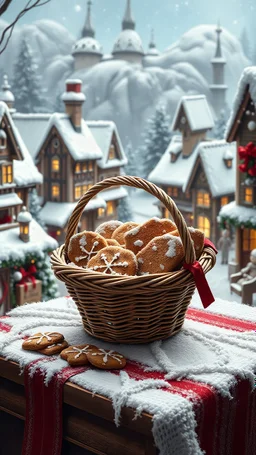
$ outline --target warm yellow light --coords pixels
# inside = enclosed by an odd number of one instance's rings
[[[114,205],[113,201],[108,201],[107,204],[107,215],[109,215],[109,216],[113,214],[114,212]]]
[[[61,235],[61,231],[59,229],[56,233],[58,236]]]
[[[244,199],[246,203],[252,204],[253,202],[253,192],[252,188],[248,187],[246,188],[245,189],[245,195]]]
[[[60,161],[58,157],[53,157],[52,160],[52,171],[54,172],[58,172],[60,169]]]

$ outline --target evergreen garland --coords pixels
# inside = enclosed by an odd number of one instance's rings
[[[227,224],[234,227],[242,227],[250,229],[256,229],[256,224],[250,221],[242,221],[238,219],[240,218],[234,218],[226,216],[220,215],[220,226],[223,230],[224,229],[227,227]]]

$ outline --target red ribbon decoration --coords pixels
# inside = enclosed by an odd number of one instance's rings
[[[238,149],[239,156],[240,160],[243,160],[243,163],[238,166],[239,170],[244,173],[246,173],[250,176],[255,177],[256,175],[256,147],[253,142],[249,142],[245,147],[241,145]]]
[[[28,288],[27,282],[32,282],[34,289],[36,286],[36,279],[34,276],[34,275],[37,271],[35,265],[30,265],[27,271],[23,268],[19,268],[21,269],[19,270],[22,275],[22,279],[21,280],[18,284],[20,285],[24,285],[25,292],[27,292]]]
[[[197,289],[203,305],[205,309],[206,308],[212,304],[215,300],[205,276],[204,272],[201,265],[198,261],[194,261],[193,263],[189,264],[188,264],[184,262],[183,264],[183,268],[190,271],[193,275]],[[218,252],[214,245],[209,239],[205,239],[204,244],[204,246],[212,248],[217,254]]]

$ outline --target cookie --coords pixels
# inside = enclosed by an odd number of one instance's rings
[[[62,340],[64,341],[50,345],[43,349],[38,351],[39,352],[42,354],[50,356],[50,355],[54,355],[58,354],[69,346],[66,340]]]
[[[111,238],[113,233],[117,228],[123,224],[123,223],[117,220],[111,220],[106,222],[105,222],[98,226],[95,232],[99,234],[106,239],[110,239]]]
[[[120,245],[124,245],[125,243],[124,235],[129,231],[134,228],[139,226],[139,224],[134,222],[126,222],[120,226],[114,231],[112,235],[112,239],[115,239]]]
[[[67,361],[71,366],[80,366],[89,364],[87,356],[90,351],[93,350],[97,349],[94,345],[86,344],[83,345],[71,346],[70,346],[66,349],[63,350],[60,355],[62,359]]]
[[[193,241],[196,255],[196,259],[197,259],[201,256],[204,246],[204,244],[205,236],[203,232],[199,230],[192,227],[188,227],[191,237]]]
[[[40,332],[42,333],[37,333],[31,336],[24,341],[22,345],[22,348],[26,350],[31,350],[36,351],[41,350],[47,347],[48,346],[62,342],[64,340],[64,336],[61,334],[57,332]]]
[[[110,238],[112,239],[106,239],[108,246],[120,246],[120,245],[117,240]]]
[[[88,268],[94,271],[100,272],[105,274],[120,275],[136,275],[137,271],[137,262],[136,257],[134,253],[121,247],[110,246],[105,248],[104,248],[93,257],[88,263]]]
[[[175,224],[171,220],[165,219],[160,219],[155,217],[149,220],[140,226],[136,227],[129,231],[125,235],[125,246],[136,254],[146,246],[149,242],[149,241],[158,236],[164,235],[166,233],[174,231],[177,229]]]
[[[124,356],[115,351],[111,350],[107,350],[100,348],[96,348],[96,349],[88,353],[88,359],[91,364],[96,367],[102,369],[120,369],[124,368],[126,364],[126,360]]]
[[[81,267],[85,267],[90,259],[95,255],[96,255],[98,251],[107,246],[107,241],[100,235],[96,233],[89,231],[84,231],[71,237],[68,248],[68,256],[70,261]]]
[[[148,274],[170,272],[176,269],[181,263],[184,257],[184,251],[182,243],[180,238],[169,233],[162,236],[158,236],[153,239],[137,254],[138,266],[139,275],[144,275]]]

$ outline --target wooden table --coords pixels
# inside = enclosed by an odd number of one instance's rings
[[[68,382],[64,385],[63,426],[63,455],[85,455],[93,453],[99,455],[157,455],[157,450],[154,445],[152,433],[152,416],[143,412],[141,418],[133,421],[134,411],[130,408],[123,408],[121,425],[118,429],[113,422],[114,414],[111,401],[107,398],[90,392]],[[25,411],[24,376],[19,374],[19,365],[10,361],[6,361],[0,356],[0,455],[20,455],[23,436]]]

